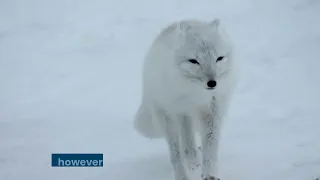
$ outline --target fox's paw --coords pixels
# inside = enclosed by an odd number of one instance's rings
[[[219,180],[221,179],[214,176],[206,176],[202,175],[202,180]]]
[[[201,168],[201,164],[196,162],[192,163],[189,162],[187,165],[188,167],[188,169],[193,171],[199,168],[200,166]]]
[[[194,153],[186,153],[187,157],[187,161],[186,161],[188,169],[192,171],[194,171],[200,167],[201,167],[201,158],[200,160],[201,151],[197,148],[195,148],[193,152]]]

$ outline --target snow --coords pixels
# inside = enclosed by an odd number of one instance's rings
[[[168,0],[156,1],[138,0],[132,1],[116,0],[0,0],[0,176],[0,180],[20,180],[24,179],[41,180],[68,180],[72,179],[85,180],[124,180],[128,179],[147,180],[172,180],[173,176],[167,150],[166,143],[162,140],[149,140],[137,135],[132,126],[133,117],[141,97],[141,69],[144,56],[155,35],[168,23],[178,19],[193,18],[208,20],[219,17],[237,46],[238,59],[242,65],[241,79],[232,104],[229,116],[224,127],[220,152],[220,170],[219,177],[223,180],[243,179],[248,180],[312,180],[320,176],[320,104],[319,58],[320,38],[320,2],[316,0],[245,0],[241,1],[231,0],[218,1],[200,0]],[[79,153],[104,153],[104,168],[51,168],[51,153]]]

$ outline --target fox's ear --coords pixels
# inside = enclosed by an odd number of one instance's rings
[[[188,22],[182,21],[178,23],[177,27],[180,32],[185,32],[189,30],[190,28],[190,24],[189,26]]]
[[[210,22],[210,25],[215,28],[218,28],[220,24],[220,19],[216,18],[214,20]]]

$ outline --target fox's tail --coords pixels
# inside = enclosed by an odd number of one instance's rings
[[[134,123],[134,128],[143,136],[152,139],[162,138],[163,136],[163,134],[155,123],[155,118],[150,110],[143,104],[141,104],[135,116]]]

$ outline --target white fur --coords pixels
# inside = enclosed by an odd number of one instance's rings
[[[155,39],[148,52],[145,60],[143,76],[143,94],[142,101],[135,117],[134,125],[138,132],[149,138],[165,138],[168,143],[171,161],[175,174],[175,180],[189,180],[188,172],[184,165],[193,168],[198,167],[201,163],[203,180],[217,179],[217,157],[219,142],[219,137],[223,120],[226,116],[228,108],[236,83],[236,70],[235,61],[233,57],[233,46],[226,33],[222,27],[219,19],[216,19],[211,22],[203,22],[195,20],[185,20],[173,23],[163,29]],[[195,139],[196,139],[196,132],[200,134],[202,150],[202,164],[199,160],[199,154]],[[207,89],[207,81],[214,80],[218,83],[214,89]],[[189,63],[188,59],[196,59],[200,64]],[[222,61],[216,62],[218,56],[225,56]]]

